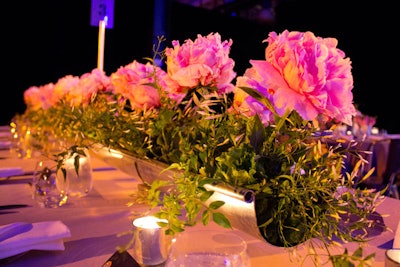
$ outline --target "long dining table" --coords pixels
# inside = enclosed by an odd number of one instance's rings
[[[32,197],[31,183],[33,170],[36,162],[36,158],[24,159],[17,158],[6,149],[2,149],[0,153],[0,168],[19,168],[21,172],[14,176],[0,177],[0,206],[23,204],[27,206],[0,211],[0,225],[4,225],[17,222],[33,223],[47,221],[62,221],[70,230],[71,236],[64,239],[65,250],[58,251],[32,250],[11,257],[0,260],[0,266],[86,266],[102,266],[115,252],[118,246],[127,244],[131,238],[132,223],[133,219],[149,212],[149,207],[143,204],[132,204],[135,195],[140,189],[142,183],[139,178],[127,174],[110,166],[100,159],[92,155],[93,179],[93,188],[87,196],[79,198],[70,198],[66,205],[56,208],[45,208],[39,207]],[[237,229],[226,229],[211,223],[207,226],[199,225],[189,227],[184,231],[195,231],[203,228],[230,231],[234,231],[246,241],[250,260],[250,266],[300,266],[300,262],[285,248],[277,247]],[[376,211],[383,224],[392,230],[375,229],[363,249],[364,256],[374,253],[376,254],[373,266],[384,266],[385,256],[385,251],[392,248],[396,229],[400,219],[400,201],[386,196]],[[351,252],[357,250],[358,244],[350,242],[337,249],[342,252],[345,247]],[[300,245],[296,253],[303,256],[307,254],[307,248]],[[314,266],[308,257],[302,266]],[[322,266],[330,266],[329,262]]]

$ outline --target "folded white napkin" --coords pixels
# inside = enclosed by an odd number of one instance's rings
[[[65,250],[63,239],[71,236],[70,231],[66,225],[60,221],[44,221],[46,222],[26,223],[19,222],[0,226],[0,259],[6,258],[12,256],[31,250]]]
[[[393,248],[396,249],[400,249],[400,222],[399,220],[397,227],[396,232],[395,230],[395,235],[393,244]]]
[[[23,169],[18,167],[14,167],[6,168],[7,167],[3,168],[4,167],[0,168],[0,178],[5,177],[14,176],[23,175],[24,173]]]

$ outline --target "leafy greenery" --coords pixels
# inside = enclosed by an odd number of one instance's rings
[[[343,174],[343,162],[347,151],[344,147],[332,146],[328,137],[317,136],[318,130],[311,122],[305,121],[294,111],[280,117],[275,114],[275,124],[264,126],[257,116],[249,118],[236,113],[232,108],[232,98],[228,95],[218,96],[214,87],[199,87],[190,91],[185,99],[178,105],[163,97],[160,110],[130,110],[128,100],[106,93],[99,93],[93,97],[90,106],[71,107],[66,102],[50,108],[30,111],[15,119],[30,125],[35,131],[39,147],[45,148],[46,138],[51,136],[65,140],[67,145],[73,144],[73,153],[79,147],[89,147],[93,144],[99,143],[114,149],[118,149],[142,159],[152,159],[168,164],[168,169],[176,171],[175,180],[157,181],[150,185],[147,195],[141,195],[137,201],[149,203],[156,211],[155,216],[168,220],[167,233],[172,235],[200,222],[207,225],[211,220],[224,227],[231,228],[230,221],[218,210],[225,203],[220,201],[204,204],[214,192],[206,189],[205,185],[216,182],[253,190],[256,196],[255,205],[260,232],[269,243],[284,247],[293,247],[315,238],[323,241],[331,261],[336,266],[354,266],[349,263],[359,261],[367,267],[373,255],[363,257],[358,249],[354,254],[330,255],[328,244],[352,241],[363,243],[367,235],[366,229],[374,226],[374,221],[367,216],[376,208],[380,194],[355,188],[353,179],[357,174],[359,165],[350,173]],[[241,88],[268,106],[269,102],[250,88]],[[72,151],[59,153],[59,156],[65,156]]]
[[[250,189],[255,192],[257,219],[262,234],[269,243],[285,247],[295,246],[316,237],[326,243],[335,243],[335,240],[363,242],[368,234],[364,231],[375,224],[368,217],[371,212],[375,210],[379,196],[368,191],[356,189],[353,180],[357,173],[359,164],[352,173],[342,174],[343,161],[347,151],[344,147],[331,146],[329,138],[313,137],[317,130],[310,122],[304,122],[295,111],[281,118],[276,117],[276,124],[264,127],[258,117],[247,118],[230,113],[219,113],[201,110],[201,105],[196,107],[201,116],[191,115],[188,121],[180,125],[170,118],[162,123],[166,133],[178,132],[179,142],[173,141],[172,135],[167,135],[170,141],[165,144],[174,144],[171,155],[179,155],[179,161],[173,162],[169,168],[183,171],[183,175],[177,175],[174,181],[158,181],[151,185],[147,198],[154,208],[158,207],[160,211],[155,215],[169,221],[168,233],[172,234],[183,231],[185,226],[195,225],[200,219],[204,225],[211,220],[224,227],[232,227],[223,214],[219,213],[217,208],[224,204],[218,201],[205,206],[204,202],[214,193],[205,189],[204,185],[215,181]],[[331,256],[331,261],[338,266],[344,262],[363,260],[355,254],[351,257],[344,254],[340,256]],[[158,189],[168,186],[173,186],[171,190],[162,194]],[[365,258],[366,266],[373,254]],[[342,193],[338,193],[338,188],[346,188]],[[352,215],[354,219],[349,219],[348,214]]]

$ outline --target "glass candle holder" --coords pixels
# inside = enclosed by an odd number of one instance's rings
[[[400,267],[400,249],[390,249],[385,252],[385,267]]]
[[[217,267],[246,267],[250,266],[246,242],[239,236],[232,232],[219,230],[200,230],[188,231],[186,230],[179,234],[172,241],[170,253],[167,261],[165,265],[167,267],[179,267],[183,266],[198,267],[208,266]]]
[[[165,230],[157,223],[161,222],[166,223],[168,222],[165,220],[159,219],[153,216],[147,216],[138,218],[133,221],[134,231],[134,235],[133,250],[132,255],[138,263],[144,266],[156,266],[164,263],[167,259],[170,246],[171,242],[171,237],[165,234]]]
[[[67,192],[70,197],[83,197],[88,195],[91,190],[93,186],[93,173],[92,169],[90,155],[86,150],[86,156],[79,156],[79,168],[77,173],[75,166],[75,154],[69,158],[64,161],[63,167],[65,170],[65,175],[60,169],[57,173],[57,185],[60,190]]]

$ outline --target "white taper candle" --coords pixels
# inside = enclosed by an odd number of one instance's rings
[[[104,53],[105,35],[105,28],[107,24],[107,17],[104,17],[104,19],[99,21],[99,26],[98,45],[98,55],[97,68],[102,71],[103,71],[104,65]]]

